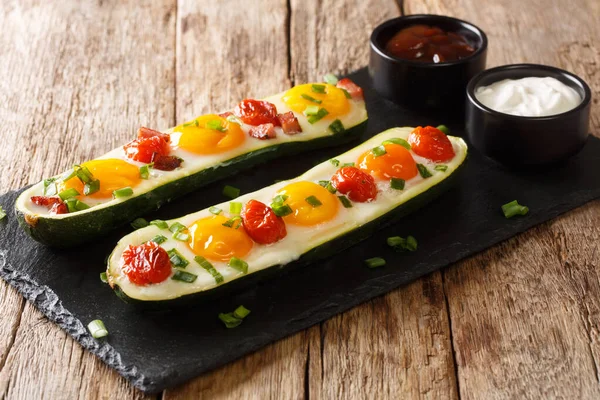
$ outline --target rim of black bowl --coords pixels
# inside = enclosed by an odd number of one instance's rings
[[[539,64],[522,63],[520,64],[509,64],[496,67],[482,71],[473,77],[469,82],[467,86],[467,96],[468,100],[480,109],[491,114],[514,120],[550,120],[568,115],[577,113],[588,105],[591,101],[591,90],[588,84],[581,78],[575,74],[557,67]],[[550,71],[567,76],[570,80],[578,83],[584,92],[584,96],[579,104],[575,108],[561,113],[544,116],[522,116],[504,113],[493,109],[486,106],[477,99],[475,95],[475,90],[478,86],[479,81],[487,75],[501,71],[508,71],[516,69],[546,71]],[[572,88],[573,86],[561,81],[561,82]],[[496,82],[505,78],[500,77]]]
[[[478,56],[487,49],[488,43],[487,36],[483,30],[477,26],[467,21],[456,18],[443,15],[431,14],[413,14],[411,15],[397,17],[386,21],[376,27],[371,34],[370,41],[371,46],[379,55],[388,60],[398,63],[405,63],[420,66],[424,68],[438,68],[446,66],[456,65],[465,63]],[[447,62],[435,63],[421,62],[394,57],[387,54],[379,45],[376,39],[383,30],[401,21],[425,19],[425,18],[449,21],[456,23],[467,29],[477,35],[481,41],[481,45],[473,53],[466,57],[461,59]]]

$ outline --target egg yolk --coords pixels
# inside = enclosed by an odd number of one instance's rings
[[[331,193],[326,189],[318,184],[306,181],[303,181],[290,184],[281,189],[277,194],[288,196],[284,203],[292,209],[292,213],[283,218],[288,223],[305,226],[310,226],[319,224],[330,220],[336,216],[340,203],[336,196]],[[310,204],[307,199],[313,195],[321,204],[317,205]]]
[[[308,106],[317,106],[328,111],[327,117],[334,117],[346,114],[350,109],[350,105],[349,100],[343,91],[335,86],[330,84],[314,84],[326,87],[323,94],[313,91],[313,84],[302,84],[289,89],[284,95],[282,99],[285,104],[292,110],[299,113],[303,113]],[[311,98],[321,102],[317,103],[311,100]]]
[[[357,163],[360,169],[378,178],[383,179],[398,178],[408,180],[416,176],[418,172],[416,164],[410,152],[402,146],[397,144],[384,144],[386,153],[378,157],[370,150],[362,154],[358,159]]]
[[[102,159],[98,160],[94,160],[81,164],[89,169],[95,179],[99,180],[100,184],[100,190],[87,196],[99,199],[111,197],[114,191],[122,188],[129,187],[133,188],[141,182],[139,168],[120,159]],[[75,188],[80,194],[84,194],[84,185],[79,178],[75,177],[63,182],[59,186],[60,191],[72,188]]]
[[[245,141],[245,135],[239,124],[231,122],[226,119],[214,114],[209,114],[199,117],[194,121],[175,127],[174,131],[180,133],[178,139],[176,133],[172,136],[174,144],[179,147],[192,153],[204,155],[221,153],[233,149]]]
[[[189,246],[194,253],[210,260],[228,262],[232,257],[243,258],[249,253],[253,246],[253,241],[241,225],[236,228],[223,226],[229,220],[225,216],[219,215],[196,220],[188,229],[191,239]]]

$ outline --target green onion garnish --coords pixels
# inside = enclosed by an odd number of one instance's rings
[[[342,122],[338,119],[336,119],[329,125],[329,129],[335,134],[337,134],[341,133],[345,131],[345,129]]]
[[[171,278],[172,280],[179,281],[187,283],[192,283],[197,279],[197,275],[184,271],[180,270],[176,270],[174,274]]]
[[[174,248],[173,249],[166,251],[169,256],[170,261],[173,267],[182,268],[186,268],[189,263],[189,261],[183,256]]]
[[[329,73],[324,76],[324,81],[329,84],[334,85],[335,85],[338,83],[338,79],[334,74],[330,73]]]
[[[172,237],[175,239],[179,241],[186,242],[188,242],[190,238],[190,235],[186,233],[181,232],[177,232],[172,235]]]
[[[438,127],[437,125],[437,129],[441,131],[445,134],[448,135],[450,134],[450,130],[447,126],[443,125],[439,125]]]
[[[226,117],[226,120],[230,122],[235,123],[239,125],[241,125],[241,121],[234,115],[230,115]]]
[[[238,229],[242,223],[242,219],[239,215],[231,218],[229,220],[222,224],[222,225],[226,227]]]
[[[121,198],[128,197],[132,195],[133,195],[133,189],[130,187],[126,187],[124,188],[118,189],[113,192],[113,197],[116,198]]]
[[[337,191],[337,189],[332,185],[330,181],[326,180],[321,180],[320,179],[319,184],[327,189],[330,193],[335,194]]]
[[[199,265],[213,276],[217,284],[221,284],[224,280],[223,276],[216,270],[212,264],[203,257],[201,256],[196,256],[194,259]]]
[[[346,89],[340,88],[343,92],[345,95],[347,99],[351,99],[352,97],[348,91]]]
[[[324,117],[330,113],[325,109],[323,108],[319,108],[318,112],[316,114],[308,116],[308,122],[312,124],[320,120]]]
[[[320,100],[316,99],[309,95],[303,93],[302,95],[301,93],[301,97],[307,100],[317,104],[321,104],[323,102]]]
[[[199,123],[197,119],[196,118],[193,122],[193,124],[197,127],[199,127]]]
[[[353,207],[351,202],[346,196],[340,195],[338,198],[345,208],[351,208]]]
[[[374,156],[377,157],[381,156],[387,153],[387,152],[383,144],[372,149],[371,151]]]
[[[403,190],[405,186],[405,180],[398,178],[391,178],[390,181],[390,185],[392,189],[399,190]]]
[[[191,121],[183,123],[183,127],[189,127],[195,125],[195,121],[196,123],[195,119],[194,121]]]
[[[162,235],[156,235],[151,241],[157,244],[161,244],[168,240],[167,237],[166,237]]]
[[[408,236],[407,238],[403,238],[399,236],[392,237],[387,237],[387,244],[391,247],[398,251],[409,251],[413,252],[417,250],[418,244],[416,239],[412,236]]]
[[[71,188],[62,191],[58,194],[60,198],[64,201],[64,200],[78,196],[80,194],[75,188]]]
[[[283,204],[289,197],[290,196],[283,194],[285,195],[278,195],[274,197],[272,201],[274,205],[275,204]]]
[[[226,185],[223,189],[222,193],[223,195],[232,199],[233,199],[239,196],[240,194],[240,189],[234,187],[229,185]]]
[[[355,163],[353,162],[348,162],[350,163],[346,163],[342,164],[342,167],[354,167],[355,165]]]
[[[303,113],[306,116],[310,116],[317,115],[319,111],[319,107],[315,105],[310,105],[306,107]]]
[[[292,214],[293,211],[289,205],[285,204],[272,204],[272,209],[276,216],[281,217],[288,216],[286,215]]]
[[[6,213],[2,207],[1,205],[0,208],[0,220],[4,219],[6,217]]]
[[[108,283],[107,274],[106,272],[101,272],[100,275],[100,280],[104,283]]]
[[[233,314],[236,318],[243,319],[249,315],[251,311],[243,306],[244,305],[240,305],[240,306],[235,309],[237,310],[234,310]]]
[[[411,147],[409,143],[405,140],[401,138],[393,138],[386,140],[382,143],[383,145],[390,144],[395,144],[400,145],[407,149],[407,150],[411,150]]]
[[[82,183],[87,183],[93,180],[93,176],[91,172],[87,167],[78,165],[75,165],[74,168],[76,175]]]
[[[148,224],[156,226],[160,229],[167,229],[168,227],[168,225],[166,221],[161,220],[157,219],[158,220],[153,220]]]
[[[321,203],[318,198],[313,195],[310,196],[305,199],[305,200],[307,203],[316,208],[322,205],[322,201]]]
[[[209,208],[209,212],[215,215],[219,215],[222,211],[220,208],[212,206],[212,207]]]
[[[242,209],[242,203],[240,202],[230,202],[230,213],[233,214],[240,214]]]
[[[331,164],[335,166],[336,167],[338,167],[340,165],[340,161],[336,159],[330,159]]]
[[[220,313],[218,316],[220,320],[224,323],[227,328],[234,328],[238,326],[242,323],[242,320],[234,316],[233,313]]]
[[[434,168],[434,170],[438,171],[442,171],[443,172],[447,171],[448,168],[447,165],[436,165]]]
[[[131,222],[131,226],[135,229],[140,229],[148,226],[149,225],[148,221],[143,218],[138,218]]]
[[[416,165],[420,175],[421,175],[422,178],[428,178],[432,176],[433,176],[429,170],[422,164],[417,163]]]
[[[140,167],[140,177],[143,179],[148,179],[150,175],[150,169],[153,165],[153,163],[152,163]]]
[[[375,268],[380,267],[386,265],[386,263],[385,259],[379,257],[375,257],[373,258],[372,258],[364,260],[364,263],[370,268]]]
[[[312,92],[316,93],[325,94],[325,92],[326,86],[321,84],[312,84],[311,87]]]
[[[523,206],[519,204],[517,200],[514,200],[502,206],[502,210],[506,218],[510,218],[516,215],[520,215],[524,216],[525,215],[529,212],[529,208],[527,206]]]
[[[88,196],[100,190],[100,181],[96,179],[94,179],[84,184],[84,195]]]
[[[169,228],[169,229],[172,233],[176,233],[186,229],[186,226],[178,222],[174,222]]]
[[[248,270],[248,265],[245,261],[235,257],[232,257],[229,262],[228,265],[233,268],[245,274],[247,274]]]
[[[222,126],[221,122],[222,121],[214,119],[216,120],[210,120],[206,123],[206,127],[210,129],[219,131],[220,132],[225,132],[226,130],[226,128]]]
[[[46,196],[53,196],[57,194],[57,190],[55,182],[57,178],[49,178],[43,180],[44,189],[43,194]]]
[[[85,210],[90,208],[90,206],[74,198],[70,198],[66,200],[65,201],[66,206],[67,205],[69,212],[73,212]]]
[[[108,335],[108,332],[102,320],[96,319],[98,320],[94,320],[88,324],[88,328],[93,338],[99,339]]]

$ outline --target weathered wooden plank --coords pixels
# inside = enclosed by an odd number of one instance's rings
[[[0,183],[2,190],[20,187],[61,171],[74,163],[97,156],[126,141],[141,123],[165,128],[173,124],[174,107],[175,3],[171,1],[139,3],[135,1],[63,2],[59,4],[43,1],[4,1],[0,5],[0,120],[3,127],[0,137],[4,149],[0,154],[0,163],[3,167]],[[56,326],[45,319],[28,303],[21,314],[19,305],[22,300],[2,282],[2,304],[9,304],[9,309],[4,311],[20,321],[11,347],[2,349],[5,361],[0,372],[0,397],[29,399],[38,398],[105,398],[142,397],[114,372],[84,350]],[[4,340],[1,346],[10,345],[11,340]],[[3,331],[16,324],[10,321]]]
[[[465,398],[600,398],[599,374],[600,346],[598,340],[600,308],[600,277],[598,241],[600,234],[600,201],[590,204],[457,265],[444,273],[457,360],[460,394]],[[571,3],[567,10],[561,1],[522,1],[513,0],[481,6],[479,2],[470,0],[420,2],[409,0],[405,6],[408,13],[430,12],[453,15],[473,22],[486,31],[490,41],[488,66],[511,63],[530,62],[554,65],[571,70],[587,80],[593,90],[596,104],[600,89],[600,50],[596,39],[600,33],[596,20],[600,10],[598,1],[584,0]],[[600,137],[600,110],[592,107],[591,132]]]

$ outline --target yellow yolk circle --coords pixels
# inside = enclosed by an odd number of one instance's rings
[[[174,144],[178,147],[193,153],[204,155],[221,153],[233,149],[245,141],[245,135],[239,124],[231,122],[226,119],[214,114],[207,114],[196,119],[197,123],[186,123],[175,128],[174,131],[180,133],[179,138],[174,135]],[[212,124],[221,127],[221,130],[213,129]]]
[[[330,84],[317,84],[325,86],[325,93],[317,93],[312,90],[312,84],[302,84],[294,87],[288,90],[284,95],[282,99],[285,104],[292,110],[299,113],[303,113],[308,106],[317,106],[326,109],[329,113],[326,117],[335,117],[343,115],[349,112],[350,108],[349,100],[343,91],[335,86]],[[320,105],[306,98],[301,95],[321,101]]]
[[[319,224],[325,222],[334,218],[337,214],[339,206],[339,200],[325,188],[313,182],[303,181],[290,184],[281,189],[277,194],[288,196],[284,203],[292,209],[292,213],[283,218],[288,223],[305,226],[310,226]],[[316,197],[321,204],[315,207],[309,203],[306,199],[312,196]]]
[[[358,167],[362,170],[381,179],[398,178],[408,180],[417,175],[418,171],[414,160],[410,152],[402,146],[397,144],[385,144],[386,155],[377,156],[370,150],[364,153],[358,158],[357,163]]]
[[[125,187],[129,187],[133,188],[141,182],[140,172],[138,167],[119,159],[102,159],[98,160],[94,160],[81,164],[89,169],[95,179],[100,180],[100,189],[96,192],[89,195],[88,197],[100,199],[111,197],[114,191]],[[58,185],[60,191],[72,188],[75,188],[82,196],[84,192],[84,185],[79,178],[74,177]]]
[[[235,226],[242,221],[236,221],[234,227],[227,227],[223,225],[229,220],[225,216],[219,215],[196,220],[188,229],[191,239],[189,246],[194,253],[210,260],[228,262],[232,257],[243,258],[249,253],[253,246],[253,241],[241,225],[236,230]]]

